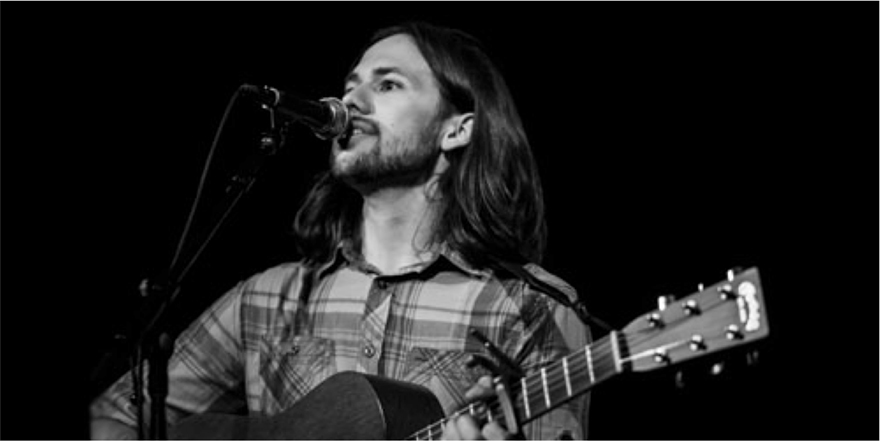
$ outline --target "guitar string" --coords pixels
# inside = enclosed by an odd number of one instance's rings
[[[465,407],[456,411],[450,416],[445,418],[414,434],[416,436],[427,431],[429,435],[433,435],[435,429],[442,432],[442,426],[453,418],[469,412],[469,408]],[[503,416],[503,411],[501,405],[496,399],[484,404],[487,406],[488,412],[494,415]],[[548,377],[548,387],[552,384],[555,388],[560,382],[565,383],[564,374],[560,379],[558,376]],[[590,345],[596,348],[607,347],[611,345],[609,340],[604,338]],[[520,395],[514,394],[522,389],[514,389],[509,393],[512,395],[511,400],[516,400]],[[532,388],[537,384],[529,382],[529,377],[535,375],[530,375],[526,380],[526,389]],[[569,367],[573,369],[587,368],[587,362],[584,357],[584,361],[580,364],[584,367],[575,366]],[[575,356],[579,352],[575,352],[567,356]],[[543,379],[535,381],[543,384]],[[520,383],[516,383],[518,384],[511,387],[519,387]]]
[[[606,352],[612,344],[609,335],[590,345],[591,350],[597,353],[598,357],[590,364],[586,357],[579,351],[570,354],[565,357],[571,359],[571,364],[568,371],[575,373],[590,369],[591,364],[594,367],[603,363],[613,362],[614,358],[613,353]],[[413,435],[416,439],[422,439],[433,440],[442,434],[443,425],[455,418],[464,414],[474,415],[470,407],[465,407],[455,411],[452,415],[441,420],[418,432]],[[566,384],[571,380],[570,375],[567,381],[564,371],[550,369],[547,373],[547,390],[554,391],[561,386]],[[492,398],[491,402],[484,402],[486,412],[475,416],[482,420],[485,419],[485,415],[489,413],[503,417],[503,411],[497,398]],[[531,413],[527,420],[531,420],[531,416],[553,409],[553,405],[548,409],[542,395],[538,397],[537,403],[533,400],[527,400],[531,409],[535,409],[537,413]],[[534,373],[527,377],[525,389],[532,391],[539,384],[543,392],[543,379]],[[511,392],[511,401],[515,402],[522,397],[521,389]],[[588,385],[588,389],[604,379],[600,378]],[[583,391],[572,391],[572,396],[580,395]],[[535,382],[530,382],[530,378],[534,378]],[[606,350],[604,355],[600,350]]]
[[[603,362],[607,363],[610,359],[613,364],[614,354],[606,352],[612,344],[609,335],[589,345],[591,349],[599,355],[590,365],[585,357],[580,357],[584,350],[577,351],[566,356],[566,358],[572,358],[569,372],[578,372],[589,369],[591,365],[595,367]],[[466,413],[471,414],[470,408],[466,407],[456,411],[450,416],[445,418],[414,434],[413,436],[422,439],[421,435],[427,432],[427,440],[433,440],[435,435],[442,434],[442,426],[454,418]],[[558,371],[549,371],[547,378],[548,390],[554,390],[567,383],[564,373],[558,373]],[[488,412],[503,417],[503,410],[497,398],[493,398],[491,402],[485,403]],[[540,385],[543,392],[543,380],[534,373],[526,378],[526,389],[531,391],[536,385]],[[532,400],[528,400],[530,408],[534,408],[538,412],[543,412],[547,410],[545,401],[536,403]],[[522,398],[522,387],[511,392],[511,399],[515,406],[519,406],[516,400]],[[531,413],[527,420],[537,413]],[[530,378],[534,378],[535,382],[530,382]],[[600,350],[606,350],[604,355]],[[578,395],[574,391],[572,396]],[[485,416],[479,416],[482,420]],[[590,386],[596,384],[591,382]],[[543,399],[544,395],[539,397]]]
[[[450,416],[414,434],[411,438],[426,440],[433,440],[442,435],[443,425],[447,423],[454,418],[466,414],[471,414],[481,420],[485,420],[487,414],[491,413],[494,416],[500,416],[496,419],[504,419],[503,409],[501,407],[500,401],[496,398],[492,398],[487,402],[485,401],[481,404],[485,406],[476,409],[477,413],[468,406],[458,410]],[[576,370],[582,369],[588,366],[585,358],[582,363],[573,364],[571,367]],[[559,380],[550,381],[548,378],[548,387],[552,381],[553,384],[559,384]],[[517,397],[522,397],[514,394],[511,398],[512,401],[516,401]],[[538,410],[543,413],[546,410]],[[564,377],[561,382],[565,382]],[[526,419],[530,421],[532,418]],[[572,395],[577,397],[577,394]],[[559,386],[555,385],[554,388]]]
[[[428,440],[432,440],[435,434],[442,433],[442,426],[454,418],[464,414],[473,414],[470,407],[465,407],[458,410],[450,416],[441,420],[414,434],[413,436],[422,439],[421,435],[427,432]],[[489,413],[503,417],[503,410],[500,403],[497,398],[493,398],[488,402],[482,402],[487,412],[475,417],[485,420],[485,415]],[[566,383],[564,374],[558,376],[548,377],[548,389],[555,389]],[[581,363],[578,359],[573,361],[570,370],[577,371],[588,368],[587,358],[583,358]],[[515,401],[522,396],[514,394],[522,389],[511,391],[512,396],[510,400]],[[596,347],[603,346],[610,346],[610,343],[600,342],[595,343]],[[605,360],[614,356],[610,355],[597,360]],[[576,356],[576,352],[568,356]],[[527,379],[527,389],[530,387]],[[542,405],[546,406],[545,402],[541,402]],[[530,406],[533,401],[529,400]],[[534,388],[534,383],[530,386]],[[545,410],[538,410],[542,412]],[[541,379],[540,383],[543,384]]]
[[[621,338],[630,337],[627,347],[637,348],[648,342],[657,338],[657,329],[649,328],[628,333],[622,332],[615,333]],[[559,386],[559,382],[566,383],[565,372],[559,368],[559,363],[551,363],[550,370],[546,370],[547,378],[547,389],[551,390]],[[595,357],[597,353],[601,358],[603,351],[612,344],[609,334],[589,346]],[[634,353],[630,353],[630,356],[620,358],[619,363],[631,362],[646,357],[653,357],[652,348]],[[543,380],[540,375],[530,375],[534,382],[527,379],[526,389],[539,389],[543,392]],[[690,340],[686,339],[668,343],[664,345],[656,345],[653,349],[666,349],[689,344]],[[701,306],[703,311],[708,312],[729,301],[717,298],[716,302],[708,302]],[[671,328],[686,322],[692,317],[687,314],[667,322],[667,326]],[[707,335],[703,332],[704,342],[726,335],[726,330],[715,334]],[[589,364],[584,356],[583,361],[586,368],[600,366],[599,362],[607,362],[607,354],[605,360],[599,359],[595,360],[593,364]],[[566,358],[576,357],[569,362],[579,362],[583,349],[566,356]],[[544,404],[543,396],[540,396],[537,405]],[[648,335],[640,335],[641,332],[655,332]],[[572,366],[569,366],[569,372],[575,371]]]
[[[614,354],[603,353],[599,350],[608,350],[613,344],[611,339],[612,335],[606,335],[588,346],[592,351],[599,355],[590,365],[586,358],[578,358],[583,349],[569,354],[565,358],[572,358],[569,372],[576,372],[585,368],[589,370],[591,366],[595,368],[601,362],[608,362],[609,357],[614,364]],[[551,370],[545,370],[547,390],[554,391],[562,386],[566,388],[572,376],[565,377],[565,371],[557,369],[558,365],[544,366]],[[513,394],[518,391],[540,388],[544,393],[544,380],[539,371],[526,377],[526,383],[525,387],[512,392],[511,401],[523,396]],[[466,413],[473,414],[468,406],[455,412],[452,416],[445,418],[414,434],[416,436],[427,431],[429,438],[434,434],[435,428],[442,433],[442,425],[454,418]],[[541,395],[535,400],[527,399],[530,408],[534,407],[540,414],[547,411],[545,396]],[[647,342],[656,338],[656,333],[646,336],[635,335],[628,344],[629,347],[638,347]],[[495,400],[484,404],[489,413],[497,414],[503,416],[500,403]],[[652,356],[643,351],[631,356],[618,359],[620,363],[631,362],[640,358]],[[722,304],[730,301],[718,298],[718,302],[710,303],[700,306],[703,311],[707,312]],[[671,327],[687,321],[692,316],[684,315],[666,324]],[[666,347],[682,345],[689,341],[675,341],[660,347]],[[634,334],[619,331],[614,334],[621,338]],[[590,383],[588,389],[604,379],[599,378]],[[572,391],[572,397],[584,393]],[[656,331],[656,329],[646,329],[635,332],[646,331]],[[721,333],[709,337],[713,338],[725,334]],[[538,413],[528,413],[533,416]],[[549,409],[554,408],[553,403]]]
[[[602,363],[609,363],[608,358],[615,355],[602,354],[611,343],[611,335],[607,335],[588,347],[600,356],[590,365],[585,357],[581,357],[581,350],[567,356],[573,364],[569,365],[569,373],[574,373],[580,369],[601,366]],[[618,362],[622,364],[629,363],[646,358],[653,358],[656,350],[669,350],[676,347],[687,346],[691,343],[690,338],[685,336],[681,339],[663,344],[652,345],[646,350],[628,352],[629,356],[620,358]],[[640,348],[644,344],[657,339],[663,331],[650,327],[626,333],[622,331],[617,332],[620,339],[625,339],[628,348],[634,350]],[[526,384],[526,388],[537,390],[538,394],[535,400],[529,400],[529,406],[538,411],[532,415],[556,408],[551,404],[550,408],[546,407],[546,397],[539,393],[544,393],[543,379],[539,376],[533,374]],[[553,364],[546,372],[548,392],[557,392],[560,383],[568,383],[571,377],[566,378],[565,371],[560,368],[558,364]],[[732,299],[724,299],[719,296],[699,304],[700,315],[704,315],[723,305],[732,303]],[[681,316],[673,318],[666,318],[665,328],[673,329],[695,317],[686,313]],[[700,333],[704,343],[717,339],[729,338],[725,329],[721,329],[714,333]],[[588,389],[605,379],[601,376],[589,384]],[[571,397],[584,393],[572,391]],[[735,317],[733,322],[740,323],[739,317]],[[705,352],[705,348],[690,351]]]
[[[503,416],[500,403],[495,399],[490,402],[482,402],[485,407],[477,410],[484,413],[474,413],[473,409],[469,407],[462,408],[449,417],[442,420],[415,434],[416,438],[421,439],[421,435],[426,432],[428,440],[432,440],[437,436],[442,434],[443,425],[447,423],[453,418],[466,414],[474,415],[480,419],[485,419],[486,414],[490,413],[494,415]],[[603,346],[605,350],[612,345],[610,339],[602,339],[590,346],[598,355],[594,364],[590,364],[586,357],[581,357],[580,352],[575,352],[565,357],[571,359],[571,365],[569,365],[569,372],[579,372],[604,363],[614,363],[614,353],[608,353],[603,354],[599,351]],[[545,371],[546,375],[547,391],[555,391],[564,385],[568,391],[567,386],[571,379],[571,376],[566,377],[564,371],[560,370],[556,366],[552,366],[550,370]],[[544,395],[537,395],[531,399],[527,399],[530,409],[536,410],[526,419],[531,420],[532,416],[549,411],[559,406],[552,404],[548,409]],[[544,394],[544,378],[534,373],[527,377],[525,389],[531,391],[539,386]],[[581,394],[605,378],[601,377],[589,383],[584,391],[572,391],[571,397],[566,395],[565,399]],[[620,359],[621,362],[635,360],[636,356]],[[522,397],[513,392],[512,401]],[[639,340],[645,342],[649,339],[636,339],[632,341],[637,345]],[[531,378],[535,382],[530,382]]]
[[[442,435],[443,425],[456,417],[466,414],[474,415],[480,419],[485,419],[485,415],[489,413],[503,417],[503,411],[496,397],[490,402],[482,402],[485,407],[476,409],[484,412],[475,414],[471,407],[465,407],[458,410],[450,416],[416,433],[412,437],[421,440],[433,440]],[[557,370],[548,372],[547,380],[548,390],[554,390],[567,383],[564,373]],[[586,357],[572,358],[572,362],[569,368],[571,373],[586,369],[589,369],[590,365]],[[546,408],[546,402],[542,401],[540,396],[536,403],[529,399],[530,405],[540,413],[555,408],[552,403],[550,408]],[[614,356],[611,352],[604,355],[600,354],[593,365],[599,365],[599,362],[613,362]],[[595,349],[611,347],[610,339],[604,338],[590,346]],[[596,384],[604,379],[600,378],[595,382],[591,382],[584,391],[572,391],[572,396],[578,396]],[[526,388],[534,388],[536,383],[544,384],[542,380],[533,374],[528,377],[533,377],[537,380],[530,385],[527,380]],[[575,352],[565,357],[580,356],[580,352]],[[515,401],[518,397],[514,395],[511,400]],[[530,413],[534,415],[539,413]]]

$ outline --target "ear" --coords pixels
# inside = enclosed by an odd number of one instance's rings
[[[448,119],[445,126],[440,143],[441,150],[447,152],[467,145],[470,143],[473,125],[473,113],[469,112],[464,114],[456,114]]]

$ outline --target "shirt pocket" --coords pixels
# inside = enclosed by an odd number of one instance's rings
[[[472,368],[466,366],[472,354],[459,350],[446,350],[420,347],[416,347],[408,352],[403,380],[424,386],[432,391],[438,399],[447,414],[461,407],[465,402],[465,394],[477,381],[481,376],[490,375],[488,371],[479,366]]]
[[[335,372],[335,348],[332,340],[311,336],[299,336],[289,337],[268,335],[263,337],[260,344],[260,360],[259,373],[266,387],[263,396],[263,412],[269,414],[275,414],[289,407]]]

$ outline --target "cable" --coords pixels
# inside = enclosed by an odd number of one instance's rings
[[[175,268],[187,239],[198,207],[201,200],[204,187],[213,159],[216,150],[224,128],[233,107],[241,92],[241,88],[237,88],[228,103],[222,117],[218,128],[212,141],[210,149],[206,158],[196,192],[194,200],[183,231],[177,245],[175,253],[171,262],[170,268]]]
[[[237,88],[231,97],[224,111],[203,166],[202,173],[196,191],[195,197],[193,202],[169,269],[174,269],[180,258],[183,249],[188,239],[190,230],[192,225],[199,205],[201,201],[204,188],[211,165],[229,116],[240,94],[241,88]],[[135,392],[138,422],[138,432],[140,439],[146,435],[143,429],[145,396],[142,390],[146,383],[144,377],[146,359],[138,344],[136,351],[136,363],[132,368],[132,379]],[[170,281],[161,281],[162,284],[166,284]]]

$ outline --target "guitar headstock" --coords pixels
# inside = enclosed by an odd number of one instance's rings
[[[670,303],[663,309],[654,310],[630,322],[622,331],[622,338],[628,350],[626,361],[633,371],[646,371],[660,368],[756,341],[766,337],[769,331],[762,290],[757,268],[751,268],[738,274],[728,273],[728,279],[707,287],[683,299]]]

